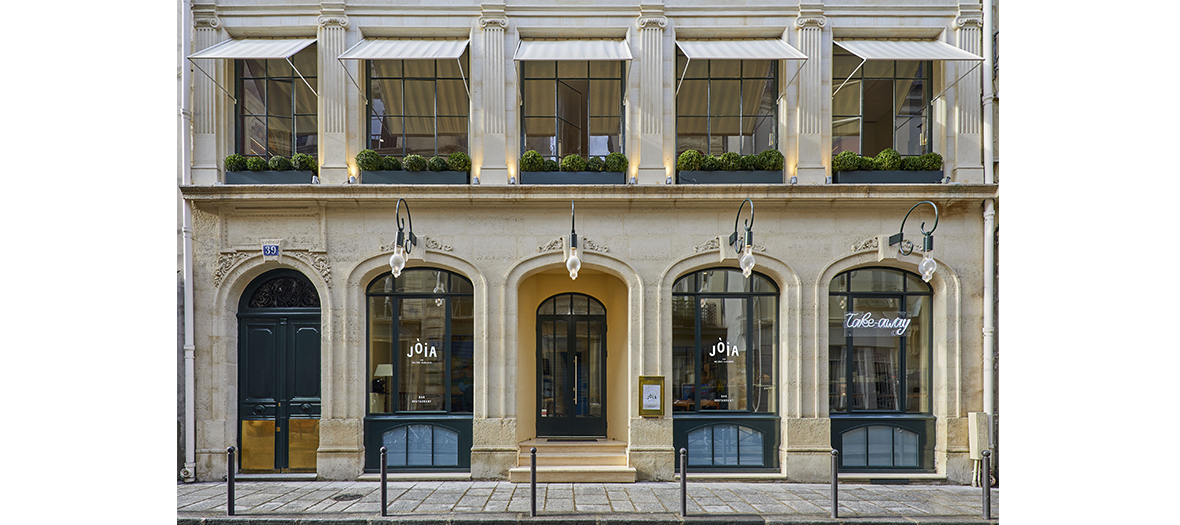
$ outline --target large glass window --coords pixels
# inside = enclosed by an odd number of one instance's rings
[[[603,157],[614,152],[625,153],[623,139],[623,63],[619,61],[522,61],[521,66],[523,79],[522,108],[522,151],[535,150],[544,158],[558,161],[568,155],[575,154],[585,157],[598,156]]]
[[[930,413],[930,372],[932,323],[930,319],[932,291],[916,274],[885,268],[865,268],[839,274],[831,283],[829,297],[829,405],[831,413],[877,412]]]
[[[289,63],[286,59],[258,59],[236,60],[237,100],[235,111],[236,123],[236,149],[239,154],[268,158],[274,156],[290,157],[295,153],[303,153],[314,156],[318,155],[317,128],[317,98],[313,90],[317,90],[317,53],[315,45],[310,45],[294,55]]]
[[[893,148],[903,156],[913,156],[929,153],[931,133],[928,107],[931,101],[931,83],[932,61],[870,60],[861,65],[862,59],[838,46],[833,46],[832,84],[834,96],[832,102],[832,154],[851,151],[867,156],[874,156],[884,149]]]
[[[427,157],[448,155],[457,152],[468,153],[469,99],[464,77],[468,70],[468,52],[464,51],[459,60],[367,60],[368,91],[369,97],[367,126],[368,148],[380,154],[400,156],[415,154]]]
[[[473,393],[474,305],[472,284],[466,278],[444,270],[417,268],[405,270],[396,280],[389,273],[374,281],[368,288],[368,339],[369,413],[422,413],[426,412],[469,413],[473,412]]]
[[[677,96],[677,135],[676,150],[678,154],[691,149],[710,155],[734,152],[744,155],[755,154],[777,147],[777,60],[687,60],[685,54],[677,53],[677,71],[680,84]]]
[[[767,277],[757,274],[745,279],[739,271],[728,269],[711,269],[689,274],[676,281],[673,290],[673,377],[671,381],[674,412],[742,411],[756,413],[770,413],[776,411],[774,391],[777,348],[778,288]]]

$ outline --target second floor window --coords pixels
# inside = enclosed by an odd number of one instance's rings
[[[684,54],[677,53],[677,78],[683,77],[676,97],[677,105],[676,154],[692,149],[711,156],[733,151],[745,156],[777,147],[777,60],[688,60]]]
[[[425,157],[444,156],[457,152],[468,153],[469,99],[463,76],[468,69],[468,52],[464,51],[458,62],[453,59],[425,60],[367,60],[368,92],[367,147],[383,155],[403,156],[413,154]]]
[[[913,60],[868,60],[857,70],[863,59],[838,46],[833,46],[832,87],[834,93],[832,104],[832,155],[849,150],[867,157],[875,156],[884,149],[892,148],[903,156],[914,156],[930,153],[930,114],[932,62]]]
[[[570,154],[604,157],[613,152],[624,153],[623,136],[623,61],[523,61],[521,65],[523,79],[523,151],[535,150],[544,158],[557,161]]]
[[[318,126],[317,108],[318,102],[313,89],[317,90],[317,53],[315,45],[310,45],[294,55],[289,63],[286,59],[256,59],[236,60],[237,104],[235,109],[236,125],[236,149],[239,154],[268,158],[274,156],[290,157],[297,152],[314,156],[318,154],[317,130]]]

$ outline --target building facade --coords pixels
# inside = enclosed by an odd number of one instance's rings
[[[994,419],[995,140],[989,29],[991,4],[934,0],[904,7],[857,1],[821,2],[603,1],[550,5],[522,2],[285,2],[222,0],[183,7],[185,114],[183,198],[185,479],[217,480],[226,474],[226,447],[237,447],[241,473],[315,473],[320,479],[353,479],[379,470],[383,446],[389,470],[423,478],[527,479],[528,449],[537,445],[545,480],[670,480],[683,447],[693,474],[813,482],[827,480],[834,448],[844,477],[972,480],[974,449],[987,446],[988,414]]]

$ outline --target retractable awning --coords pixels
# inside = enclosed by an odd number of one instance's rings
[[[681,74],[681,78],[677,84],[677,94],[688,69],[687,65],[694,59],[719,60],[807,60],[808,57],[781,39],[750,39],[746,40],[677,40],[676,44],[687,58],[685,69]]]
[[[522,61],[530,61],[549,60],[560,61],[603,60],[633,60],[629,47],[625,41],[620,39],[600,39],[596,40],[521,40],[513,60]]]
[[[978,63],[951,85],[951,87],[982,63],[982,57],[940,41],[930,40],[838,40],[834,43],[863,59],[861,63],[833,93],[833,97],[868,60],[910,60],[933,61],[977,61]],[[932,99],[938,99],[945,91]]]
[[[437,60],[452,59],[458,61],[465,88],[470,96],[469,88],[460,60],[469,43],[469,39],[445,39],[439,40],[417,39],[391,39],[372,38],[362,40],[339,56],[337,60]],[[364,98],[364,91],[346,69],[345,70]]]
[[[188,56],[187,59],[191,61],[203,59],[285,59],[296,73],[318,98],[318,93],[306,80],[289,58],[316,42],[316,38],[282,39],[243,39],[227,40]],[[217,82],[215,78],[193,62],[194,66],[213,81],[220,88],[236,102],[236,98]]]

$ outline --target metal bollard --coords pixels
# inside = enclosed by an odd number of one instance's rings
[[[530,465],[530,497],[531,505],[530,516],[534,517],[537,515],[536,510],[536,463],[537,451],[536,447],[531,447],[530,454],[531,452]]]
[[[380,484],[381,517],[387,516],[387,447],[382,446],[380,449]]]
[[[687,473],[686,469],[687,463],[687,451],[684,447],[679,450],[680,460],[680,470],[681,492],[681,517],[687,517]]]
[[[227,512],[229,516],[235,515],[235,496],[234,492],[235,478],[235,447],[231,446],[227,448]]]
[[[990,468],[990,460],[991,452],[985,449],[982,453],[983,457],[982,461],[983,475],[983,518],[991,520],[991,507],[990,503],[991,499],[990,490],[991,481]]]
[[[838,519],[838,480],[839,458],[839,451],[835,449],[832,449],[831,454],[832,458],[831,467],[831,517],[834,519]]]

